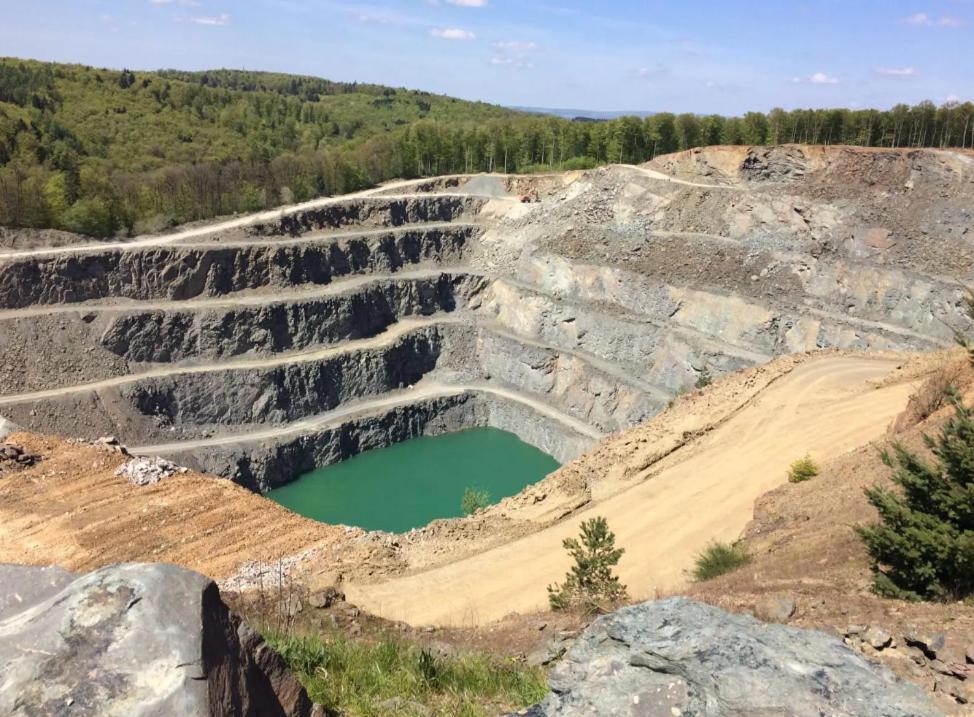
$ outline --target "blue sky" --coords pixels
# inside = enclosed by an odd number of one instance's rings
[[[886,108],[898,102],[966,100],[974,97],[974,0],[807,0],[796,2],[765,0],[697,0],[586,2],[575,0],[394,0],[365,2],[321,0],[1,0],[0,54],[131,69],[231,67],[289,72],[410,87],[509,105],[736,114],[755,109],[837,106]]]

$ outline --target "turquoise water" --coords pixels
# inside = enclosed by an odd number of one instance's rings
[[[304,516],[324,522],[353,525],[369,530],[400,532],[423,526],[435,519],[461,516],[461,499],[466,487],[487,491],[495,503],[540,480],[559,466],[555,459],[507,432],[492,428],[476,428],[435,437],[423,437],[364,453],[339,463],[309,472],[288,485],[268,492],[267,497]]]

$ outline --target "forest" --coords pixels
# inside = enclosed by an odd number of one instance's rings
[[[487,171],[533,172],[592,167],[608,163],[641,163],[658,155],[706,145],[804,143],[891,147],[974,147],[974,103],[898,105],[888,110],[814,109],[747,113],[741,117],[660,112],[643,119],[632,117],[596,122],[528,114],[496,106],[411,90],[290,75],[231,70],[131,72],[0,57],[0,226],[54,228],[100,237],[158,232],[185,222],[257,210],[361,189],[389,179]]]

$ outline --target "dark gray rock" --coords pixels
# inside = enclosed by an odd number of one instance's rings
[[[583,634],[550,676],[551,694],[528,713],[537,717],[570,717],[586,715],[733,717],[775,716],[780,717],[929,717],[942,714],[931,706],[919,688],[900,681],[889,672],[825,633],[760,622],[749,615],[732,614],[679,597],[626,608],[598,619]]]
[[[300,717],[321,714],[278,654],[225,606],[213,581],[177,566],[132,564],[108,567],[78,578],[57,568],[0,567],[0,715],[40,717],[55,714],[75,717],[117,714],[131,717],[165,715],[195,716]]]

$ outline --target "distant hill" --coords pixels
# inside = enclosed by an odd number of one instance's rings
[[[223,69],[194,72],[171,70],[136,72],[0,57],[0,226],[62,229],[95,236],[156,232],[177,224],[348,192],[389,179],[487,171],[522,172],[583,169],[610,162],[639,163],[658,155],[702,145],[796,142],[882,146],[974,146],[974,105],[900,105],[890,111],[833,109],[755,112],[740,116],[535,109],[526,111],[401,88],[338,82],[307,76]]]

